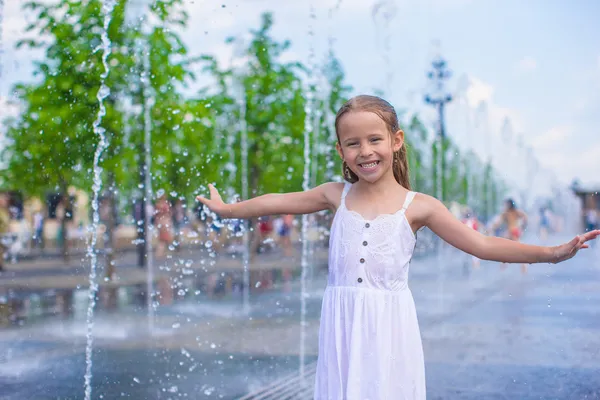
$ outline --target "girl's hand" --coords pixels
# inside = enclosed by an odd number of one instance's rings
[[[587,248],[590,246],[585,242],[596,239],[600,234],[600,230],[594,230],[581,235],[576,236],[574,239],[569,242],[562,245],[557,246],[553,248],[553,258],[550,262],[555,263],[561,262],[572,258],[581,248]]]
[[[201,196],[197,196],[196,199],[197,200],[208,207],[209,209],[217,214],[221,214],[225,211],[226,205],[223,201],[219,193],[213,185],[209,184],[210,197],[208,199]]]

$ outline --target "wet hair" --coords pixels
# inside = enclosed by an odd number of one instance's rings
[[[400,129],[398,118],[395,109],[390,103],[383,99],[375,96],[367,95],[358,95],[347,101],[339,110],[336,116],[335,125],[336,134],[339,144],[339,130],[338,126],[341,118],[348,113],[358,111],[372,112],[378,115],[385,123],[391,136]],[[407,152],[405,142],[402,147],[393,153],[393,159],[392,168],[396,181],[406,189],[411,190]],[[346,162],[343,162],[342,173],[346,181],[353,183],[358,181],[358,176],[348,168]]]
[[[512,210],[516,209],[516,204],[514,200],[510,198],[509,198],[505,200],[505,202],[507,206],[510,210]]]

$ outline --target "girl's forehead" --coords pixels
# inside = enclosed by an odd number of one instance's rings
[[[387,127],[386,124],[379,115],[373,112],[365,111],[351,111],[342,116],[338,122],[338,132],[340,135],[353,134],[353,135],[362,133],[367,134],[383,131],[387,131]]]

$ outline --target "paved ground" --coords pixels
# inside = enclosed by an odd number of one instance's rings
[[[463,267],[463,257],[452,251],[442,256],[415,260],[411,268],[411,287],[417,306],[425,351],[429,399],[600,399],[600,257],[596,249],[561,265],[533,265],[527,275],[521,275],[519,266],[510,266],[504,271],[496,263],[484,263],[478,271]],[[319,310],[325,270],[316,267],[306,291],[305,342],[301,347],[300,283],[297,279],[278,281],[269,289],[252,292],[250,314],[243,313],[240,293],[233,292],[210,298],[197,291],[193,278],[176,281],[189,295],[172,305],[157,307],[152,334],[148,329],[146,312],[130,299],[124,287],[118,309],[111,312],[99,312],[94,322],[93,398],[171,399],[236,399],[250,392],[261,393],[280,378],[289,377],[281,384],[289,394],[278,398],[310,398],[311,366],[316,360]],[[83,397],[85,326],[85,292],[80,292],[74,299],[75,316],[65,320],[55,318],[0,331],[0,399],[62,399]],[[290,378],[298,375],[300,359],[304,359],[307,390],[303,396],[293,397],[303,387]]]

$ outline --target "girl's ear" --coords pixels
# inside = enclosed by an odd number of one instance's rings
[[[404,143],[404,133],[400,128],[396,133],[392,135],[392,144],[393,150],[394,152],[399,151],[402,147]]]
[[[342,150],[340,145],[339,142],[336,142],[336,151],[337,151],[339,155],[342,160],[344,159]]]

